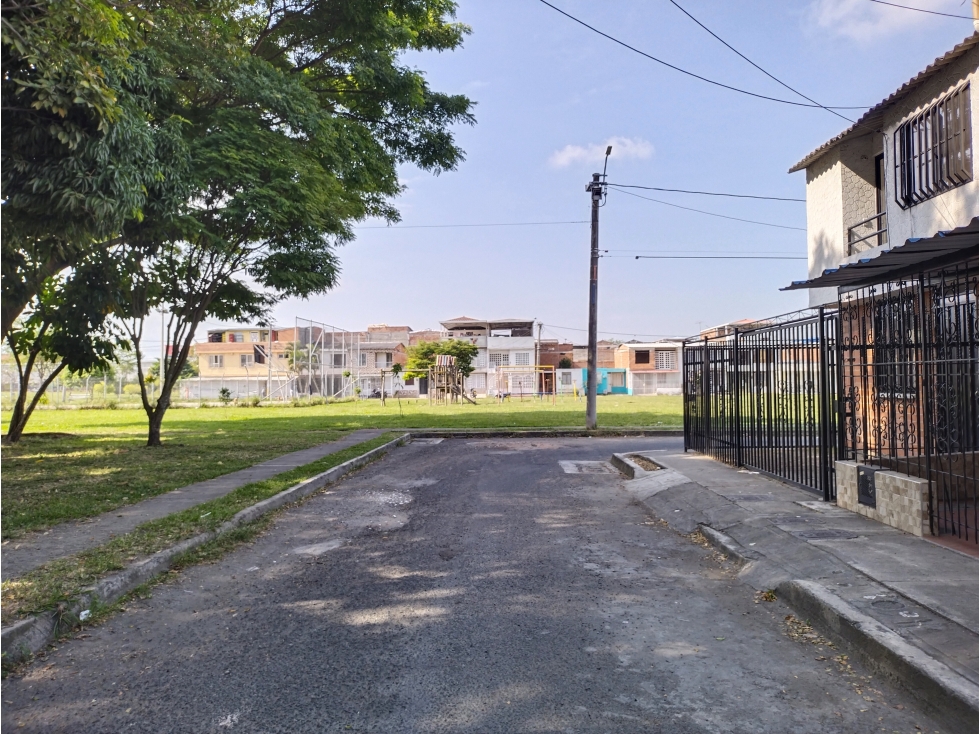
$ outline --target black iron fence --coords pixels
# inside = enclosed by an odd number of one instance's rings
[[[835,499],[834,463],[838,453],[838,383],[837,344],[839,321],[836,310],[820,309],[796,313],[731,329],[711,336],[685,340],[683,355],[685,448],[702,452],[734,466],[751,468],[820,493],[825,500]]]
[[[861,288],[840,296],[844,458],[929,480],[931,532],[935,534],[948,534],[979,543],[979,472],[977,468],[979,449],[979,259],[973,259],[910,279]]]

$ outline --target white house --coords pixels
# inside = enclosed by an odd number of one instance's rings
[[[465,389],[484,395],[494,395],[499,391],[515,394],[531,394],[535,392],[535,371],[537,344],[534,335],[534,319],[509,319],[481,320],[463,316],[441,322],[446,338],[464,340],[476,345],[479,350],[475,361],[473,373],[466,379]],[[524,370],[515,369],[520,367],[528,368]]]
[[[979,103],[974,87],[979,65],[979,31],[950,50],[862,116],[854,124],[810,153],[789,170],[806,172],[807,235],[809,279],[818,278],[824,271],[875,256],[912,238],[928,237],[966,225],[979,214],[979,184],[973,176],[975,123],[979,115]],[[810,290],[810,306],[837,302],[837,288],[814,288]]]

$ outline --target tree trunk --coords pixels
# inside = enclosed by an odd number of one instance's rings
[[[157,447],[162,446],[161,434],[162,422],[165,411],[160,408],[159,404],[153,411],[149,418],[149,426],[147,447]]]
[[[19,441],[33,411],[48,387],[66,366],[63,361],[41,384],[31,401],[27,403],[27,396],[29,388],[30,373],[25,374],[21,380],[19,393],[9,422],[7,435],[3,439],[3,443],[9,445]]]

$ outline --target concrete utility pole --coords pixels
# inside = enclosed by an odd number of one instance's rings
[[[592,180],[586,187],[586,191],[591,193],[592,203],[591,226],[591,250],[589,300],[588,347],[586,421],[586,429],[592,430],[597,428],[597,371],[598,367],[597,348],[598,335],[597,328],[599,237],[599,208],[605,193],[605,183],[606,173],[601,174],[595,173]],[[613,147],[609,145],[606,152],[605,168],[607,172],[607,161]]]

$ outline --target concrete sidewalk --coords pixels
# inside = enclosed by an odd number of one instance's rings
[[[131,531],[142,523],[163,517],[223,496],[244,485],[268,479],[381,435],[386,431],[378,429],[366,429],[353,432],[338,440],[287,454],[247,468],[177,489],[140,502],[122,507],[87,520],[59,525],[42,532],[32,533],[4,544],[2,550],[2,575],[5,580],[24,574],[52,560],[77,553],[102,544],[114,537]]]
[[[839,600],[882,626],[963,678],[964,690],[979,694],[979,559],[902,532],[819,500],[814,494],[746,470],[734,469],[699,454],[658,451],[642,453],[669,470],[638,473],[626,486],[652,512],[679,532],[689,533],[705,525],[713,543],[728,546],[744,563],[739,577],[757,590],[792,588],[792,582],[802,582],[822,594],[830,604]]]

